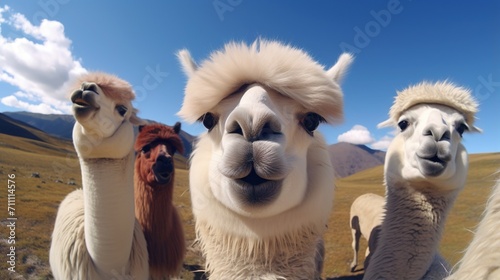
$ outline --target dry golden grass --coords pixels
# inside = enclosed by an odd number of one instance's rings
[[[0,250],[3,256],[0,279],[9,279],[20,275],[32,279],[52,279],[48,262],[48,255],[52,230],[58,205],[67,194],[77,188],[81,188],[81,179],[79,166],[74,151],[68,150],[68,142],[61,143],[65,149],[58,148],[56,143],[45,144],[41,145],[32,141],[0,134],[0,179],[6,186],[8,174],[16,174],[16,215],[18,219],[16,226],[16,247],[17,261],[16,270],[19,274],[9,274],[4,260],[8,247],[4,239],[0,240]],[[465,249],[471,237],[469,230],[474,228],[482,212],[495,178],[494,172],[500,167],[500,153],[471,155],[471,163],[467,185],[459,197],[449,217],[441,248],[443,254],[453,265],[461,256],[461,251]],[[334,199],[334,208],[329,221],[329,228],[325,237],[326,251],[324,277],[348,276],[353,274],[349,272],[349,264],[352,257],[351,240],[349,226],[349,207],[357,196],[369,192],[383,194],[382,177],[382,167],[379,166],[338,181]],[[177,159],[175,202],[183,219],[186,237],[190,249],[195,236],[188,181],[188,172],[182,159]],[[203,265],[203,260],[196,251],[189,249],[184,264],[193,265]],[[1,215],[2,219],[1,236],[7,236],[8,230],[4,224],[7,213],[6,206]],[[7,189],[3,188],[0,194],[1,205],[7,205]],[[186,270],[183,274],[184,279],[193,279],[193,274]],[[359,263],[362,267],[364,253],[360,253]],[[366,242],[362,242],[360,252],[364,252]],[[40,178],[31,177],[34,172],[40,173]],[[68,185],[68,181],[74,181],[76,185]],[[33,148],[36,153],[28,152]]]
[[[500,153],[492,153],[488,154],[476,154],[470,155],[470,165],[467,183],[464,189],[458,197],[456,202],[449,215],[441,243],[440,252],[453,266],[460,259],[464,250],[472,237],[471,231],[477,224],[484,209],[485,202],[490,194],[491,189],[499,175],[495,173],[500,167]],[[334,199],[334,208],[329,221],[328,230],[325,236],[325,243],[327,247],[324,271],[323,276],[333,277],[355,275],[361,272],[351,273],[349,266],[353,256],[351,244],[352,240],[349,225],[349,213],[352,202],[360,195],[369,192],[384,195],[385,191],[383,184],[383,166],[378,166],[342,179],[337,181],[337,186]],[[366,242],[362,237],[358,262],[358,268],[362,268],[366,246]]]

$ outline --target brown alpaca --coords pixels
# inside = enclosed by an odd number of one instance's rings
[[[178,121],[173,128],[159,124],[142,125],[134,147],[136,154],[134,183],[135,187],[135,214],[143,229],[147,244],[149,256],[150,274],[150,279],[165,279],[178,276],[182,265],[185,253],[185,240],[181,221],[177,211],[172,202],[173,197],[174,179],[175,171],[173,157],[175,152],[183,153],[183,146],[179,134],[181,125]]]

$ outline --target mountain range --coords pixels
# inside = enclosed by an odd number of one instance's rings
[[[50,115],[26,112],[6,112],[0,115],[0,133],[26,138],[35,141],[47,142],[56,144],[63,142],[66,150],[70,144],[72,131],[75,121],[72,115]],[[331,161],[337,176],[341,178],[349,176],[360,171],[380,165],[384,164],[385,152],[371,149],[366,146],[341,142],[328,146]],[[192,135],[184,131],[180,131],[180,136],[183,142],[185,149],[184,157],[189,158],[193,148],[193,144],[197,137]],[[61,139],[58,143],[57,139]]]
[[[364,145],[357,145],[344,142],[340,142],[329,146],[330,158],[335,171],[338,177],[343,178],[351,175],[363,170],[371,168],[379,165],[383,165],[386,153],[383,151],[370,149],[370,148]]]
[[[72,140],[72,132],[75,121],[74,117],[71,115],[49,114],[43,114],[27,112],[4,112],[3,114],[11,118],[22,122],[46,133],[53,136],[68,140]],[[185,151],[183,155],[184,157],[188,158],[192,151],[193,141],[195,141],[195,137],[186,132],[181,129],[180,135]],[[4,133],[1,129],[0,133]]]

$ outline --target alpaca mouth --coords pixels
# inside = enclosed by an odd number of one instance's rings
[[[246,176],[238,180],[241,181],[244,183],[252,185],[259,185],[266,182],[270,181],[270,180],[260,177],[256,172],[254,168],[252,168],[251,172]]]
[[[153,171],[154,177],[156,182],[160,184],[165,184],[169,182],[170,182],[172,172],[168,170],[167,166],[163,164],[156,163],[153,169]]]
[[[73,103],[78,106],[85,107],[89,106],[91,105],[82,98],[77,98]]]
[[[155,173],[155,181],[160,184],[164,184],[169,182],[170,180],[170,173],[166,172],[161,172],[163,173]]]
[[[233,189],[238,195],[244,203],[255,205],[261,205],[269,203],[275,200],[280,192],[282,184],[282,180],[270,180],[260,177],[256,172],[254,168],[252,168],[251,172],[246,176],[240,179],[232,180]]]
[[[420,163],[422,173],[424,173],[424,175],[431,176],[437,176],[439,175],[446,169],[447,165],[447,161],[445,161],[441,159],[436,155],[432,156],[434,157],[424,158],[420,157],[419,163]]]

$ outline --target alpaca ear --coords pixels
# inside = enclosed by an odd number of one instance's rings
[[[377,127],[377,128],[381,129],[380,128],[390,127],[393,126],[394,123],[393,123],[392,119],[388,119],[378,124]]]
[[[340,84],[343,78],[349,67],[352,63],[354,59],[354,58],[351,54],[347,53],[342,53],[339,57],[335,65],[334,65],[327,71],[327,75],[333,80],[339,84]]]
[[[179,51],[177,55],[178,58],[182,66],[183,70],[187,76],[187,77],[191,77],[194,74],[198,67],[197,65],[192,58],[188,50],[184,49],[180,51]]]
[[[179,133],[181,129],[181,124],[180,122],[176,122],[174,126],[173,127],[175,133],[178,134],[179,134]]]
[[[477,127],[472,125],[473,126],[469,126],[468,132],[473,133],[481,133],[483,132],[481,128]]]
[[[134,125],[140,126],[142,125],[146,125],[148,123],[147,121],[142,119],[137,116],[137,112],[138,112],[135,108],[131,115],[129,119],[130,123]]]

